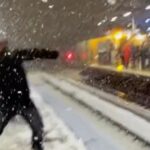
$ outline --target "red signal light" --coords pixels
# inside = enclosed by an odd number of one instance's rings
[[[69,51],[65,53],[65,60],[69,62],[75,61],[76,57],[75,53],[71,51]]]
[[[67,59],[70,60],[73,58],[73,54],[72,53],[68,53],[67,55]]]

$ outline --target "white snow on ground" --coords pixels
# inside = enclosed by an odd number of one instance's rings
[[[31,96],[37,107],[40,111],[41,115],[42,115],[45,127],[46,135],[44,144],[45,150],[85,150],[85,148],[81,140],[80,139],[76,139],[72,132],[69,130],[48,105],[45,103],[41,96],[32,89],[31,92],[32,90]],[[31,148],[31,131],[27,125],[25,125],[25,123],[20,117],[16,117],[18,118],[12,120],[8,125],[5,130],[3,134],[0,138],[0,150],[30,150]]]
[[[148,142],[150,142],[150,133],[149,135],[150,127],[150,122],[149,122],[143,118],[125,109],[121,108],[102,99],[94,95],[83,89],[82,90],[79,88],[74,86],[70,83],[68,81],[62,80],[53,76],[49,75],[47,76],[45,73],[44,77],[45,77],[49,80],[51,84],[55,86],[73,97],[78,100],[89,106],[93,109],[100,112],[115,122],[119,124],[142,139]]]

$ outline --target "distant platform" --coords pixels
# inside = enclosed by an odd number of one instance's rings
[[[103,65],[96,64],[92,64],[92,65],[89,66],[91,67],[98,68],[102,69],[109,70],[117,72],[125,73],[130,74],[143,76],[148,77],[150,77],[150,71],[141,70],[131,69],[123,69],[122,71],[118,71],[116,67]]]

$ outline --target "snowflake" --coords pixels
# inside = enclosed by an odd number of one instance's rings
[[[28,41],[31,42],[31,38],[29,38]]]
[[[15,73],[17,71],[15,67],[13,70]]]
[[[26,106],[23,106],[23,109],[26,109]]]
[[[22,91],[19,91],[16,93],[21,94],[22,94]]]
[[[111,5],[115,5],[117,1],[118,0],[107,0],[107,2]]]
[[[100,22],[96,25],[99,26],[103,25],[102,24],[102,22]]]
[[[55,6],[53,5],[52,5],[47,6],[51,9]]]
[[[10,8],[8,9],[11,11],[14,9]]]
[[[64,5],[63,10],[66,10],[66,6],[65,7]]]
[[[34,140],[37,141],[38,139],[37,135],[36,137],[35,135]]]
[[[36,29],[33,29],[33,33],[36,33],[37,32]]]
[[[9,52],[6,54],[11,55],[11,53]]]
[[[73,11],[71,11],[72,16],[74,14],[76,13]]]
[[[47,3],[49,1],[47,0],[42,0],[43,3]]]
[[[44,28],[44,24],[42,24],[41,26],[42,30]]]

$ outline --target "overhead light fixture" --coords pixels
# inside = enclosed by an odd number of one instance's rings
[[[51,9],[55,6],[53,5],[52,5],[47,6]]]
[[[118,0],[107,0],[108,4],[113,5],[115,5],[117,1]]]
[[[139,40],[143,40],[147,37],[146,36],[139,33],[139,34],[136,35],[136,39]]]
[[[150,27],[149,28],[148,26],[147,31],[150,32]]]
[[[133,13],[130,11],[125,13],[124,12],[123,17],[127,17],[131,15]]]
[[[145,10],[150,10],[150,5],[147,5],[145,8]]]
[[[123,36],[123,32],[119,31],[121,32],[117,32],[114,34],[114,38],[117,40],[120,40]]]
[[[100,22],[96,25],[99,26],[103,25],[102,24],[102,22]]]
[[[109,21],[114,22],[119,18],[116,16],[114,17]]]
[[[47,0],[42,0],[43,3],[47,3],[49,1]]]
[[[147,18],[145,21],[145,23],[149,23],[150,22],[150,18]]]

